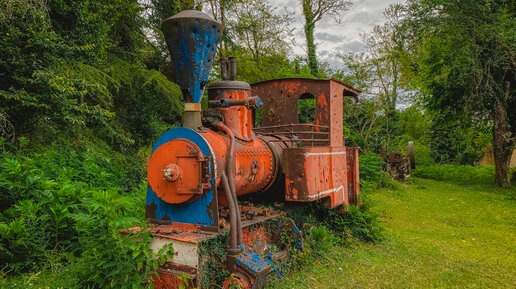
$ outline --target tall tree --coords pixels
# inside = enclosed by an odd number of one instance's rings
[[[381,145],[381,139],[385,131],[382,125],[385,118],[382,114],[383,107],[379,93],[377,77],[373,63],[370,54],[363,53],[352,53],[340,57],[343,61],[345,69],[345,75],[341,78],[346,82],[351,84],[356,88],[362,91],[357,102],[349,100],[344,106],[344,126],[349,129],[350,140],[355,146],[359,146],[362,151],[368,151]]]
[[[250,52],[254,61],[259,65],[259,61],[262,56],[272,55],[278,53],[286,53],[289,47],[288,39],[292,36],[292,30],[289,26],[293,20],[291,15],[288,11],[284,14],[280,14],[276,13],[274,8],[270,6],[266,0],[242,0],[235,8],[232,19],[230,21],[229,25],[236,42],[239,46],[244,47]]]
[[[327,15],[332,16],[337,23],[341,23],[341,16],[344,11],[348,10],[352,3],[351,1],[343,0],[300,0],[302,5],[303,11],[305,18],[304,30],[307,44],[307,49],[308,63],[311,71],[314,76],[318,76],[319,67],[316,55],[316,46],[314,40],[314,31],[316,23],[323,19],[323,17]]]
[[[254,82],[275,77],[282,67],[289,64],[287,53],[290,46],[289,40],[292,36],[292,30],[289,25],[292,21],[291,11],[279,12],[270,5],[268,0],[234,0],[218,1],[210,0],[207,6],[214,18],[225,24],[224,34],[222,40],[222,48],[217,52],[225,56],[233,55],[238,57],[238,78],[250,82]]]
[[[368,54],[367,59],[373,73],[375,87],[373,92],[377,93],[381,104],[381,108],[385,116],[385,126],[384,131],[385,135],[384,144],[389,146],[393,137],[399,129],[398,124],[398,117],[396,107],[401,97],[406,91],[406,84],[402,78],[402,66],[401,59],[405,52],[404,36],[396,28],[396,24],[401,18],[402,12],[398,6],[390,6],[384,13],[387,20],[383,25],[376,26],[371,33],[362,35],[362,39],[368,50]]]
[[[235,9],[235,4],[243,2],[240,0],[226,0],[222,1],[214,0],[205,0],[208,4],[211,11],[212,16],[222,24],[225,29],[224,29],[221,41],[221,48],[216,52],[221,55],[225,55],[231,47],[234,47],[234,44],[228,32],[228,13]]]
[[[154,26],[158,28],[161,26],[161,22],[165,19],[174,15],[184,10],[195,9],[197,3],[193,0],[150,0],[150,18],[151,22]]]
[[[395,25],[400,18],[400,9],[396,6],[392,6],[384,12],[387,20],[383,25],[374,27],[373,31],[367,34],[362,34],[362,40],[367,48],[367,53],[356,53],[339,57],[344,61],[346,80],[362,90],[374,104],[375,113],[382,113],[384,117],[379,119],[375,116],[375,125],[383,144],[389,147],[393,139],[402,134],[400,125],[398,112],[396,106],[400,100],[401,96],[407,94],[406,89],[406,84],[402,76],[402,68],[401,57],[404,53],[404,44],[403,35],[396,29]],[[368,140],[365,136],[363,140]]]
[[[398,6],[390,6],[384,13],[387,20],[383,25],[374,27],[373,31],[368,34],[362,35],[363,41],[368,49],[370,57],[371,63],[373,65],[377,80],[379,92],[384,96],[384,100],[386,107],[386,114],[392,115],[395,111],[399,96],[404,84],[401,78],[401,58],[404,53],[404,35],[398,31],[395,26],[401,18],[401,12]]]
[[[495,187],[510,187],[509,164],[516,140],[516,77],[516,13],[513,1],[485,0],[409,0],[401,7],[406,15],[396,26],[406,37],[411,53],[408,57],[410,61],[409,66],[414,74],[417,87],[429,95],[427,102],[428,106],[436,110],[448,110],[469,115],[465,120],[481,121],[492,125],[493,143],[496,170]]]

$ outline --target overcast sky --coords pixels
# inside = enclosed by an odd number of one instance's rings
[[[357,52],[365,49],[361,42],[360,33],[371,31],[374,26],[383,23],[385,19],[382,12],[391,4],[405,2],[402,0],[353,0],[353,4],[351,8],[343,13],[341,24],[337,24],[331,17],[326,17],[317,23],[314,35],[317,47],[318,60],[328,62],[334,66],[340,66],[339,60],[336,57],[337,54],[346,54],[349,52]],[[281,12],[285,7],[294,13],[295,21],[294,25],[295,29],[294,34],[295,39],[294,54],[305,56],[306,46],[305,36],[303,30],[304,18],[301,5],[301,0],[269,0],[272,6],[277,7],[277,12]]]

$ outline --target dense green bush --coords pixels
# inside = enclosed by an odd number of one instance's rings
[[[385,164],[381,156],[377,154],[371,152],[367,152],[360,155],[359,158],[359,167],[360,179],[364,181],[371,182],[379,182],[383,177],[382,171]]]
[[[331,229],[337,232],[349,231],[351,235],[361,241],[375,243],[381,240],[382,227],[378,218],[378,214],[371,212],[367,207],[361,208],[354,206],[349,206],[345,214],[339,213],[333,210],[328,210],[327,223]]]
[[[360,179],[361,187],[366,190],[374,189],[383,187],[388,188],[394,188],[397,186],[396,182],[392,180],[388,174],[383,171],[385,164],[381,156],[377,154],[371,152],[367,152],[360,155],[359,160],[359,167]]]
[[[440,112],[433,112],[432,126],[430,130],[431,137],[429,143],[432,155],[436,162],[441,164],[446,163],[450,163],[466,165],[472,165],[480,159],[485,148],[492,140],[492,133],[490,125],[477,125],[474,120],[469,119],[464,115],[457,115],[448,111],[442,111]]]
[[[136,0],[122,1],[102,1],[92,0],[78,1],[66,0],[54,1],[33,0],[29,1],[0,1],[0,59],[6,60],[0,63],[0,106],[19,136],[29,137],[33,143],[48,144],[49,140],[61,137],[67,139],[90,134],[107,142],[120,151],[133,151],[142,145],[149,145],[165,130],[178,124],[182,110],[180,89],[161,73],[147,68],[143,61],[147,58],[139,55],[148,46],[151,52],[157,49],[143,37],[141,9]]]
[[[348,207],[346,212],[342,212],[337,210],[328,210],[317,205],[299,206],[297,212],[301,211],[304,212],[297,215],[297,220],[304,213],[302,220],[308,221],[303,226],[303,251],[297,251],[292,248],[288,257],[281,267],[282,274],[287,274],[293,270],[297,270],[308,264],[325,260],[329,252],[337,246],[350,246],[358,241],[376,243],[381,241],[383,228],[379,220],[379,215],[370,211],[368,206],[360,207],[352,206]],[[274,288],[274,281],[270,286]]]
[[[317,203],[313,204],[293,205],[289,205],[285,207],[287,214],[297,225],[302,226],[310,225],[309,228],[313,226],[323,226],[333,235],[337,238],[339,243],[347,244],[350,239],[354,239],[366,242],[371,242],[376,243],[382,239],[382,227],[379,220],[379,215],[370,210],[372,205],[367,197],[367,191],[362,191],[359,197],[360,201],[360,206],[356,206],[352,205],[346,208],[344,212],[339,208],[335,209],[328,209]],[[325,244],[318,244],[314,248],[323,248]],[[332,240],[337,242],[335,238]],[[309,229],[309,234],[312,234]]]
[[[323,258],[324,254],[331,250],[335,246],[342,244],[342,239],[337,236],[331,229],[324,225],[315,226],[306,232],[304,242],[304,246],[309,250],[312,257],[319,258]]]
[[[137,226],[145,226],[143,215],[145,185],[138,186],[142,177],[143,168],[140,161],[118,155],[105,146],[92,144],[75,149],[66,144],[54,144],[41,151],[28,148],[25,140],[21,138],[19,146],[15,147],[0,140],[0,262],[1,274],[11,273],[32,272],[48,269],[49,264],[55,265],[57,259],[65,266],[71,266],[78,281],[78,288],[93,287],[109,287],[118,288],[139,286],[150,274],[139,274],[142,268],[149,273],[156,268],[156,261],[152,261],[152,253],[149,247],[149,234],[139,232],[136,236],[120,234],[117,230]],[[135,165],[138,169],[132,172],[119,170],[125,164]],[[131,237],[137,237],[139,241],[133,242]]]
[[[413,141],[414,147],[414,151],[416,166],[420,166],[421,165],[426,166],[435,164],[435,160],[433,156],[433,153],[429,147],[416,140],[413,140],[409,135],[405,134],[396,138],[395,143],[392,147],[392,151],[400,152],[404,154],[408,154],[408,145],[409,141]]]
[[[415,177],[419,177],[447,181],[457,182],[467,184],[490,184],[494,183],[495,170],[495,166],[478,166],[460,165],[444,164],[446,165],[423,166],[417,167],[413,172]],[[510,171],[515,172],[516,168],[514,168]]]

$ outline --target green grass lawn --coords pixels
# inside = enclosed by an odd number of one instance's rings
[[[373,211],[379,212],[385,228],[384,235],[386,240],[376,245],[361,244],[348,248],[335,248],[328,254],[326,259],[304,267],[297,272],[290,275],[288,279],[273,286],[277,288],[516,288],[516,189],[506,190],[496,190],[488,186],[472,186],[453,184],[433,180],[417,179],[414,184],[406,185],[399,191],[380,190],[368,195],[374,202]]]
[[[380,213],[384,228],[384,240],[377,245],[363,244],[359,243],[351,247],[336,247],[321,260],[305,266],[281,282],[272,285],[271,288],[516,288],[516,188],[509,190],[496,190],[487,185],[483,186],[479,185],[470,186],[417,178],[414,184],[404,185],[397,191],[381,190],[368,194],[374,205],[372,210]],[[76,280],[67,275],[67,270],[57,270],[59,273],[46,273],[26,274],[7,280],[0,280],[0,288],[73,288]]]

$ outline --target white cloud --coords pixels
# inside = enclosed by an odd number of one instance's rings
[[[354,53],[358,52],[365,51],[366,48],[364,44],[360,41],[353,41],[351,42],[347,42],[343,43],[335,48],[335,51],[337,54],[344,55],[350,52],[354,52]]]
[[[344,35],[340,35],[323,32],[318,32],[320,33],[315,33],[315,38],[322,41],[329,42],[333,42],[340,43],[343,39],[345,37]]]
[[[379,25],[386,20],[382,12],[391,4],[405,2],[402,0],[355,0],[352,7],[347,11],[342,14],[342,23],[338,24],[331,17],[327,17],[316,24],[315,33],[315,39],[317,46],[318,57],[323,61],[328,61],[333,66],[341,66],[340,60],[335,57],[339,54],[345,54],[349,52],[357,52],[366,50],[361,42],[360,33],[366,33],[371,31],[375,25]],[[295,44],[293,51],[293,55],[305,55],[306,42],[303,28],[304,20],[300,0],[269,0],[271,5],[280,9],[286,8],[294,12]]]

